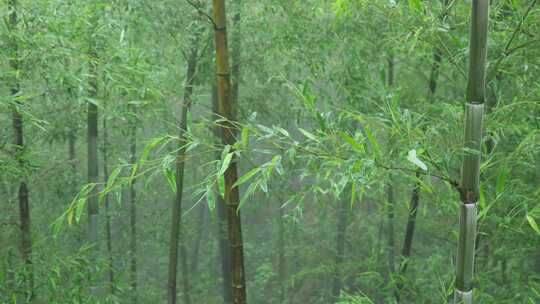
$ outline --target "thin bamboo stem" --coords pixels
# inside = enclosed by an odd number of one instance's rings
[[[472,7],[470,42],[469,75],[467,93],[467,101],[465,115],[465,121],[464,152],[462,168],[462,176],[460,188],[460,227],[456,267],[456,274],[454,303],[460,303],[473,304],[474,259],[477,223],[477,203],[479,199],[480,170],[481,154],[482,130],[484,117],[485,89],[488,26],[489,14],[489,0],[473,0]]]

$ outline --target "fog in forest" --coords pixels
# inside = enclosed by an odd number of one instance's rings
[[[373,0],[234,0],[69,0],[6,0],[0,2],[0,296],[0,304],[225,304],[540,303],[540,0],[415,0],[401,1]]]

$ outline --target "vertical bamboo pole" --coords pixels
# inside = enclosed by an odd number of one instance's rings
[[[129,218],[130,233],[129,248],[129,262],[130,266],[129,279],[131,303],[136,304],[137,302],[137,228],[137,213],[136,200],[135,179],[129,181],[129,209],[130,213]],[[137,135],[137,110],[135,105],[131,104],[128,107],[131,115],[130,120],[130,127],[129,161],[132,166],[135,166],[137,159],[136,153]]]
[[[222,140],[223,144],[232,146],[235,142],[234,107],[231,102],[232,96],[231,88],[228,45],[227,40],[226,17],[225,0],[213,0],[213,5],[216,57],[218,88],[219,114],[226,119],[222,126]],[[238,187],[232,187],[238,178],[236,158],[233,155],[233,159],[226,170],[224,175],[225,185],[225,202],[227,206],[229,242],[231,255],[232,284],[233,304],[246,304],[246,293],[242,236],[240,211],[238,210],[239,200],[239,191]]]
[[[88,214],[87,244],[91,246],[90,257],[91,265],[92,269],[90,277],[91,278],[90,285],[91,292],[95,299],[100,298],[100,290],[97,282],[98,278],[96,274],[97,259],[99,254],[99,228],[98,181],[99,174],[98,163],[98,107],[95,102],[88,100],[87,106],[87,183],[93,185],[91,192],[89,193],[87,202]],[[98,90],[97,74],[98,56],[96,45],[96,41],[89,40],[88,66],[89,72],[89,84],[88,95],[92,98],[97,98]],[[92,13],[90,24],[94,31],[98,26],[99,16],[99,9],[93,4]]]
[[[26,301],[30,303],[34,296],[34,278],[32,264],[32,244],[30,226],[30,216],[27,180],[27,176],[21,176],[18,191],[19,210],[21,238],[21,251],[24,264],[23,280],[25,291]],[[15,76],[11,89],[11,95],[14,100],[12,111],[13,142],[15,149],[15,157],[21,170],[24,171],[25,164],[24,155],[25,146],[24,141],[23,118],[19,109],[21,105],[16,99],[20,92],[20,88],[19,79]],[[16,40],[16,33],[18,22],[17,8],[18,4],[16,0],[9,0],[8,5],[10,11],[9,18],[9,29],[12,35],[11,44],[11,54],[9,62],[13,75],[18,75],[19,65],[19,59],[18,44]]]
[[[105,192],[104,197],[105,228],[105,241],[107,250],[108,272],[108,277],[110,290],[110,294],[114,295],[115,291],[114,278],[114,268],[112,248],[111,216],[110,211],[109,194]],[[108,149],[108,132],[107,119],[104,115],[102,123],[103,133],[103,147],[102,151],[103,159],[103,171],[104,183],[106,184],[108,180],[109,176],[108,165],[108,156],[109,158]],[[106,109],[106,105],[104,102],[104,109]]]
[[[487,38],[489,14],[489,0],[473,0],[470,37],[469,74],[465,115],[465,129],[464,146],[466,150],[463,159],[462,169],[460,213],[460,227],[457,258],[457,263],[454,303],[464,303],[469,304],[473,302],[472,298],[475,244],[477,220],[477,204],[479,197],[479,185],[482,131],[484,115],[485,91],[485,72],[487,52]]]
[[[400,294],[404,286],[404,279],[410,260],[414,235],[415,231],[416,219],[420,202],[421,186],[421,176],[420,171],[417,171],[415,175],[416,179],[415,185],[411,193],[411,197],[408,218],[401,256],[402,260],[399,269],[399,273],[397,287],[397,293]],[[438,81],[442,60],[442,51],[440,47],[436,46],[434,50],[431,71],[428,83],[429,87],[427,98],[428,102],[433,103],[437,89]],[[443,0],[443,12],[440,18],[442,23],[446,18],[448,13],[448,4],[449,0]]]
[[[232,304],[232,291],[230,287],[232,285],[231,262],[227,229],[228,229],[228,225],[227,212],[224,200],[217,190],[215,191],[216,203],[216,208],[218,220],[218,237],[223,279],[223,296],[224,304]],[[219,118],[217,83],[213,81],[212,86],[212,107],[214,115],[214,122]],[[216,123],[216,125],[213,129],[216,138],[220,138],[220,129],[219,124]],[[218,152],[216,154],[217,159],[220,159],[222,153]]]
[[[187,133],[187,118],[192,102],[192,98],[198,61],[198,43],[199,37],[203,33],[199,30],[195,32],[193,39],[194,43],[191,49],[189,55],[181,115],[180,124],[179,149],[176,158],[176,195],[173,203],[172,214],[172,221],[169,252],[168,287],[168,304],[177,304],[177,280],[178,254],[179,248],[182,259],[182,266],[183,274],[182,283],[184,291],[184,295],[183,299],[186,304],[191,304],[189,278],[186,259],[186,251],[182,226],[182,210],[185,163],[187,155],[188,134]]]

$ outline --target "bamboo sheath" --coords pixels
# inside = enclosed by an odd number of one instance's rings
[[[474,258],[477,221],[477,203],[479,199],[479,192],[482,132],[485,109],[485,72],[487,52],[487,40],[489,13],[489,0],[473,0],[472,7],[470,42],[469,75],[467,93],[467,100],[465,112],[465,128],[464,145],[465,155],[463,155],[460,203],[460,228],[456,267],[456,275],[454,299],[455,304],[460,303],[473,304],[473,296]]]

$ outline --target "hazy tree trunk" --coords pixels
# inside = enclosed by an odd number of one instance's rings
[[[388,248],[388,264],[390,276],[391,280],[395,272],[395,245],[394,222],[394,204],[395,206],[394,189],[392,183],[389,183],[386,190],[387,194],[387,211],[388,223],[387,227],[388,231],[387,230]]]
[[[76,139],[77,141],[75,125],[72,125],[68,135],[68,160],[71,167],[72,173],[71,188],[73,196],[78,192],[79,182],[79,178],[77,170],[76,149]],[[83,280],[80,275],[76,277],[77,293],[76,292],[79,302],[82,302],[82,292]],[[79,225],[78,228],[77,234],[76,236],[77,244],[79,247],[78,249],[79,251],[83,244],[83,239],[82,232]],[[77,267],[79,271],[82,271],[82,267],[80,265]],[[68,91],[71,93],[71,90]]]
[[[507,268],[508,261],[507,263],[507,258],[503,257],[501,260],[501,265],[500,269],[501,273],[501,285],[505,286],[508,282],[507,271],[508,266]]]
[[[182,200],[186,151],[188,142],[187,135],[187,115],[192,102],[192,96],[198,57],[198,50],[195,45],[191,50],[189,59],[183,99],[181,118],[180,123],[179,148],[176,160],[176,197],[173,205],[172,218],[171,235],[169,257],[168,296],[168,303],[172,304],[176,303],[177,266],[178,260],[178,248],[180,242],[180,252],[182,256],[184,302],[187,304],[191,303],[190,295],[189,278],[185,245],[181,224],[182,212]],[[198,41],[200,35],[196,34],[194,41]]]
[[[490,247],[489,238],[488,240],[486,236],[484,243],[483,250],[484,259],[481,266],[483,270],[487,270],[488,266],[489,266],[490,256]]]
[[[136,179],[131,179],[129,183],[130,222],[130,248],[129,252],[130,266],[130,276],[131,302],[135,304],[137,301],[137,235],[136,231],[137,223],[136,195],[135,184]],[[132,116],[130,124],[131,124],[130,129],[131,134],[130,139],[130,164],[134,167],[137,161],[136,156],[137,120],[136,106],[130,105],[130,111]]]
[[[90,273],[90,287],[92,295],[97,299],[99,296],[99,290],[97,282],[97,278],[95,275],[99,250],[99,215],[98,196],[99,192],[98,183],[99,174],[98,163],[98,108],[94,101],[87,101],[87,108],[87,183],[93,186],[88,196],[87,202],[88,214],[88,225],[87,238],[88,244],[92,247],[90,251],[90,264],[92,269]],[[98,85],[97,82],[97,60],[98,60],[95,42],[90,44],[89,58],[89,96],[95,100],[97,96]],[[96,14],[94,22],[93,27],[97,27],[97,16]]]
[[[77,173],[76,162],[76,137],[74,128],[72,125],[71,129],[72,128],[69,132],[68,137],[68,160],[75,178]]]
[[[437,47],[436,47],[434,51],[433,57],[433,61],[430,75],[429,80],[428,101],[432,103],[434,102],[434,98],[437,88],[438,81],[440,68],[442,60],[441,48]]]
[[[236,8],[236,12],[233,19],[233,24],[234,34],[232,38],[232,55],[231,53],[232,65],[231,73],[232,79],[232,109],[234,117],[237,117],[238,108],[239,88],[240,78],[241,56],[241,26],[240,22],[241,18],[241,14],[242,0],[235,0]]]
[[[228,225],[226,205],[218,190],[216,192],[216,209],[218,220],[218,237],[223,279],[223,296],[225,304],[232,304],[232,280],[230,255],[228,235],[227,230]],[[213,81],[212,88],[212,104],[214,116],[214,121],[219,118],[219,104],[216,84]],[[220,139],[220,130],[219,126],[215,126],[213,129],[215,137]],[[220,154],[218,151],[215,157],[220,158]]]
[[[198,272],[200,249],[201,244],[205,236],[206,228],[205,230],[207,219],[206,215],[208,210],[202,204],[199,208],[198,221],[197,219],[198,224],[197,235],[193,249],[190,272],[192,273],[194,278],[197,276]]]
[[[420,199],[421,180],[420,182],[421,175],[418,171],[415,176],[417,180],[411,194],[411,202],[409,210],[407,225],[402,254],[403,261],[400,271],[400,276],[404,275],[407,269],[412,248],[412,243],[415,229],[416,217]],[[441,50],[439,47],[435,47],[429,80],[428,101],[433,102],[437,88],[440,66],[441,66],[442,58]],[[447,13],[446,9],[448,0],[444,0],[444,11],[440,20],[445,20]],[[404,286],[400,281],[398,288],[398,292]]]
[[[400,275],[404,275],[407,269],[408,265],[408,260],[411,254],[412,248],[412,243],[413,239],[417,213],[419,204],[420,182],[416,182],[413,190],[411,196],[411,200],[406,229],[403,248],[402,249],[402,256],[403,260],[402,265],[400,271]],[[416,178],[419,179],[421,178],[420,172],[416,172]],[[399,288],[400,290],[402,286],[400,282],[398,290]]]
[[[535,156],[535,183],[540,186],[540,152],[536,152],[538,153]],[[535,268],[538,273],[540,273],[540,245],[537,245],[537,249],[535,261]],[[540,135],[537,135],[537,141],[540,141]]]
[[[417,172],[415,185],[412,191],[406,230],[402,252],[402,261],[399,274],[397,289],[398,295],[403,287],[403,277],[407,270],[412,250],[412,244],[415,228],[417,213],[420,201],[421,177],[420,172]],[[442,51],[440,47],[435,46],[432,65],[429,80],[428,101],[433,103],[436,92],[442,59]],[[443,12],[440,18],[442,22],[446,19],[448,12],[447,13],[448,0],[443,0]]]
[[[286,295],[285,283],[287,279],[286,276],[286,271],[285,248],[285,221],[282,206],[279,206],[278,223],[278,245],[277,243],[278,251],[278,267],[279,293],[279,303],[284,303]]]
[[[395,244],[394,221],[394,208],[395,204],[394,195],[394,186],[391,175],[389,176],[390,182],[386,185],[387,199],[387,217],[388,223],[387,227],[388,251],[388,256],[389,278],[391,280],[395,279],[394,275],[396,270],[395,265]],[[395,69],[394,56],[391,54],[388,59],[388,88],[392,89],[394,82]],[[396,290],[395,294],[397,302],[399,302],[399,295]],[[392,143],[392,136],[394,135],[390,135],[390,143]]]
[[[345,252],[346,230],[348,218],[347,209],[347,202],[344,198],[338,201],[337,211],[338,215],[336,237],[336,244],[335,267],[335,274],[332,291],[332,295],[334,299],[339,298],[340,292],[342,288],[342,264],[345,259]]]
[[[27,176],[21,176],[18,191],[19,210],[21,238],[21,248],[22,258],[25,265],[23,277],[25,288],[25,295],[28,302],[31,302],[34,296],[34,279],[31,256],[32,254],[32,244],[30,230],[30,216],[28,195]],[[25,153],[23,126],[23,119],[19,109],[22,105],[17,100],[20,90],[19,79],[14,78],[11,89],[11,95],[13,99],[12,114],[12,118],[14,152],[15,157],[20,167],[21,171],[25,172],[24,151]],[[18,26],[17,5],[17,0],[11,0],[7,3],[11,12],[9,19],[9,23],[10,31],[16,32]],[[18,46],[14,40],[11,46],[12,55],[9,64],[13,71],[13,75],[17,75],[19,69]]]
[[[232,287],[233,301],[234,304],[246,304],[246,293],[244,263],[240,210],[238,210],[239,198],[239,191],[238,187],[232,187],[238,178],[236,158],[233,153],[233,158],[230,163],[224,174],[225,186],[225,202],[227,206],[229,243],[231,252]],[[215,40],[218,88],[219,114],[227,120],[222,123],[222,140],[223,144],[233,146],[235,142],[235,136],[234,111],[231,101],[231,88],[229,66],[229,58],[227,40],[226,21],[225,0],[213,0],[213,8],[215,27]]]
[[[109,198],[108,192],[104,194],[105,222],[105,232],[107,252],[108,264],[108,275],[110,291],[111,294],[114,294],[115,290],[114,279],[114,267],[113,263],[112,242],[112,238],[110,221]],[[107,120],[104,116],[103,119],[102,125],[103,131],[103,147],[102,151],[103,155],[103,161],[104,183],[106,184],[108,180],[109,176],[108,167],[108,135]]]
[[[26,181],[26,177],[23,176],[19,184],[18,194],[20,222],[21,238],[21,247],[22,257],[25,263],[24,276],[26,291],[26,296],[29,302],[34,296],[34,282],[31,256],[32,254],[32,246],[30,230],[30,216],[28,194],[28,190]],[[24,151],[23,130],[23,121],[20,113],[16,106],[13,111],[12,122],[13,120],[14,140],[14,145],[17,149],[16,156],[21,167],[24,167],[23,155]],[[18,88],[13,88],[11,94],[15,97],[18,93]]]
[[[464,147],[477,153],[464,153],[462,168],[462,178],[460,188],[460,227],[457,259],[454,303],[472,303],[472,296],[474,268],[475,244],[477,223],[477,203],[479,199],[480,169],[485,97],[485,77],[487,50],[487,38],[489,14],[489,0],[472,0],[472,12],[470,38],[469,72],[465,116],[465,134]]]

